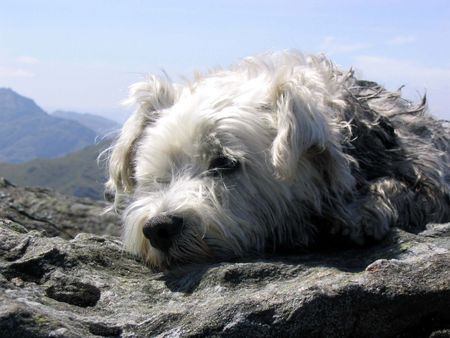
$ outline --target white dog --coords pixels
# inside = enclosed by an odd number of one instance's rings
[[[125,124],[118,139],[110,150],[108,187],[115,193],[116,205],[125,203],[123,240],[126,249],[155,267],[168,267],[174,264],[230,258],[271,250],[304,248],[321,242],[329,243],[337,238],[363,243],[368,239],[381,239],[392,226],[401,226],[417,232],[428,222],[450,221],[449,172],[449,138],[442,125],[425,113],[425,101],[416,106],[374,83],[356,79],[352,72],[342,73],[324,56],[307,56],[294,52],[281,52],[246,59],[229,70],[216,71],[185,85],[174,85],[163,79],[152,77],[131,87],[131,101],[137,105],[137,110]]]

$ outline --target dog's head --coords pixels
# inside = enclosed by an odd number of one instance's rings
[[[269,245],[292,244],[307,244],[313,230],[301,222],[310,208],[320,208],[321,189],[335,190],[346,189],[348,177],[335,178],[347,162],[339,157],[339,134],[333,120],[334,112],[343,108],[342,93],[339,89],[340,74],[323,58],[306,58],[299,54],[280,53],[256,58],[249,58],[229,70],[214,72],[184,86],[177,86],[155,77],[131,87],[131,99],[137,106],[137,110],[126,123],[111,152],[109,166],[110,178],[107,186],[116,193],[116,201],[125,195],[129,202],[124,214],[124,243],[127,250],[143,257],[151,266],[162,267],[174,264],[240,256],[246,253],[259,252]]]

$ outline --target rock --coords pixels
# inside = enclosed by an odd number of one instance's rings
[[[78,306],[82,307],[95,306],[99,299],[101,294],[100,290],[96,287],[90,284],[83,283],[79,281],[68,278],[62,278],[58,282],[51,286],[46,289],[46,295],[49,297],[59,301]]]
[[[27,187],[25,188],[17,187],[5,179],[0,178],[0,217],[24,225],[29,229],[41,231],[45,236],[59,236],[68,239],[72,238],[81,232],[117,235],[120,233],[120,220],[113,212],[105,213],[108,203],[96,201],[86,198],[78,198],[64,195],[48,189]]]
[[[212,336],[247,337],[447,337],[450,330],[450,224],[430,225],[427,230],[416,235],[396,229],[382,242],[369,248],[286,256],[268,256],[245,261],[187,266],[164,272],[153,272],[136,259],[125,254],[117,237],[82,233],[71,239],[45,237],[42,232],[28,229],[26,223],[3,221],[0,225],[0,337],[142,337],[147,336],[170,337],[197,337]]]
[[[2,177],[0,177],[0,188],[13,187],[15,187],[15,185],[13,184],[8,180]]]

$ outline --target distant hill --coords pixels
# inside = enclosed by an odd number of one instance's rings
[[[20,117],[24,118],[27,117],[35,117],[39,116],[42,117],[48,114],[36,105],[34,101],[28,98],[22,96],[16,93],[12,90],[8,88],[0,88],[0,121],[11,119],[15,120]]]
[[[0,162],[21,163],[37,158],[55,158],[83,148],[95,142],[96,132],[75,121],[56,117],[49,115],[32,100],[22,96],[10,89],[4,88],[0,88]]]
[[[69,111],[65,111],[59,110],[52,113],[52,116],[62,118],[79,122],[82,125],[96,132],[98,136],[104,137],[116,131],[121,127],[119,123],[103,117],[91,114],[85,113],[80,113]]]
[[[72,195],[79,197],[89,197],[95,199],[103,199],[104,184],[106,180],[105,174],[105,170],[98,167],[96,159],[100,152],[109,146],[109,141],[103,141],[102,143],[89,146],[81,150],[60,158],[52,159],[37,159],[26,163],[16,164],[0,163],[0,176],[4,177],[11,181],[18,186],[35,186],[50,188],[65,194]]]

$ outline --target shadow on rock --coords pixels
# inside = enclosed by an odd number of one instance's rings
[[[302,252],[294,251],[270,254],[266,254],[262,257],[251,257],[244,260],[225,262],[219,262],[212,264],[193,264],[174,268],[166,272],[160,277],[171,291],[192,294],[200,285],[204,287],[205,280],[212,284],[238,287],[240,285],[250,284],[256,281],[263,281],[267,283],[271,281],[298,277],[315,269],[333,269],[349,273],[357,273],[365,271],[368,266],[375,261],[382,259],[387,260],[396,259],[412,246],[414,241],[418,241],[417,236],[395,228],[383,241],[362,247],[339,245],[330,246],[326,248],[322,247],[308,251],[302,250]]]

